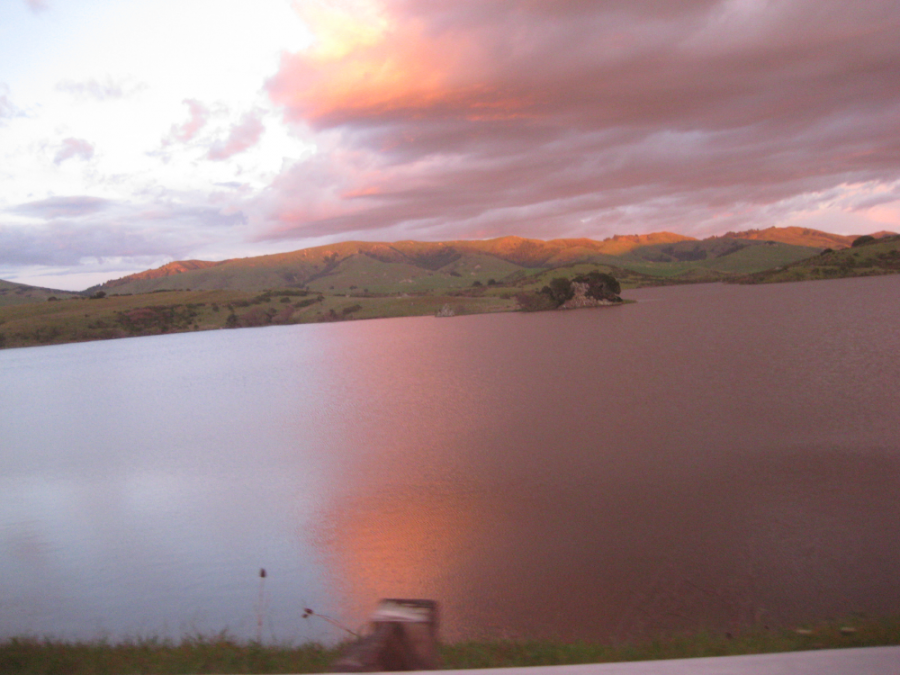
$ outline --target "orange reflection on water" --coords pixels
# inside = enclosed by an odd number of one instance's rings
[[[448,494],[436,500],[434,493],[421,492],[377,493],[361,499],[338,512],[329,525],[334,535],[330,548],[335,557],[336,566],[334,572],[346,585],[346,595],[368,606],[353,608],[354,614],[370,610],[377,599],[385,597],[445,598],[454,578],[471,551],[470,534],[477,526],[472,505]]]

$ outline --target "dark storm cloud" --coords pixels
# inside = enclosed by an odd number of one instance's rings
[[[555,236],[572,232],[603,234],[622,225],[650,229],[730,226],[772,216],[777,203],[851,184],[884,185],[890,199],[898,198],[891,183],[900,179],[900,77],[900,7],[896,0],[850,3],[835,0],[582,2],[397,0],[383,4],[387,19],[384,35],[336,50],[315,50],[285,57],[268,90],[290,121],[330,141],[328,158],[318,157],[283,174],[261,204],[276,223],[264,236],[295,237],[399,226],[416,229],[425,237],[456,230],[460,236],[509,233]]]

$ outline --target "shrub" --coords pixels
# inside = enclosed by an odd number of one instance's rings
[[[515,298],[522,311],[541,311],[555,309],[557,306],[553,300],[547,294],[541,293],[532,293],[524,292],[516,295]]]

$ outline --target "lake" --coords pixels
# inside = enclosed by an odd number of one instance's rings
[[[628,638],[687,629],[735,630],[747,625],[785,625],[854,613],[895,614],[900,606],[900,358],[899,276],[759,286],[699,285],[626,291],[636,305],[564,312],[394,319],[207,332],[0,351],[0,637],[27,635],[66,638],[177,636],[226,630],[237,637],[295,641],[340,639],[342,632],[317,616],[302,618],[306,607],[356,629],[381,597],[425,597],[441,602],[443,637]]]

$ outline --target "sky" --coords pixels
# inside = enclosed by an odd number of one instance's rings
[[[71,291],[182,259],[218,260],[280,252],[350,240],[378,241],[479,239],[513,235],[545,239],[670,231],[698,238],[754,228],[802,226],[846,235],[900,228],[900,0],[192,0],[0,0],[0,279]]]

